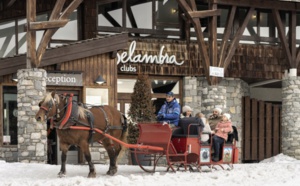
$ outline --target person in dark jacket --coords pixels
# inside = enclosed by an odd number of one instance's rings
[[[168,92],[166,95],[166,100],[164,104],[159,111],[157,115],[157,120],[160,122],[169,124],[170,127],[173,128],[176,126],[178,126],[179,118],[180,118],[181,108],[179,104],[174,96],[173,92]]]

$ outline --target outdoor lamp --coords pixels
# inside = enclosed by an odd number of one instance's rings
[[[95,83],[99,84],[100,85],[104,83],[105,83],[105,81],[101,75],[100,76],[99,75],[95,81]]]
[[[18,78],[16,73],[14,73],[12,77],[12,80],[16,82],[18,82]]]

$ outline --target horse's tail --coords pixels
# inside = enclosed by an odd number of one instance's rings
[[[122,113],[119,113],[122,115],[121,120],[122,125],[123,127],[122,131],[122,135],[120,139],[122,141],[126,143],[127,143],[127,134],[128,134],[127,130],[128,132],[127,127],[128,127],[127,124],[127,120],[126,116]],[[126,148],[122,145],[121,144],[121,149],[119,154],[118,157],[122,157],[125,152],[126,154],[126,149],[128,148]]]

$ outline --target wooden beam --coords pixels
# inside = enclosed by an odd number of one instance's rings
[[[26,67],[27,69],[34,68],[38,67],[37,66],[36,60],[36,32],[34,31],[28,31],[26,36],[27,42],[27,50]],[[27,12],[26,14],[27,20],[27,24],[31,22],[35,22],[36,20],[36,0],[27,0],[26,8]]]
[[[58,19],[60,14],[62,10],[66,0],[58,0],[60,1],[56,1],[56,3],[52,12],[50,16],[49,21],[56,20]]]
[[[54,29],[50,29],[46,30],[42,38],[39,46],[37,50],[37,66],[39,66],[42,59],[42,57],[51,38],[58,29],[56,28]],[[55,19],[56,17],[60,17],[57,19],[62,20],[66,20],[69,16],[80,4],[83,0],[73,0],[69,5],[63,12],[60,16],[58,10],[56,10],[57,15],[50,15]],[[59,5],[55,5],[55,7],[61,7]],[[57,3],[61,2],[59,1],[55,2]],[[56,8],[58,9],[60,8]]]
[[[122,3],[122,27],[126,28],[127,26],[127,21],[126,23],[127,17],[126,15],[128,11],[127,8],[127,0],[123,0]],[[131,10],[132,9],[128,10],[131,11]],[[132,15],[132,12],[131,13]]]
[[[191,37],[190,32],[191,24],[190,20],[187,20],[185,23],[185,27],[184,31],[185,29],[186,43],[187,51],[189,56],[189,60],[191,56],[190,55],[190,35]]]
[[[291,66],[296,68],[299,66],[296,64],[300,63],[296,61],[296,13],[297,12],[293,11],[291,13],[290,11],[289,22],[289,45],[291,53]]]
[[[188,0],[188,3],[191,8],[192,11],[197,11],[197,6],[195,0]]]
[[[196,35],[197,37],[197,41],[202,59],[203,69],[204,67],[204,73],[206,77],[209,84],[211,84],[211,80],[209,74],[209,64],[210,66],[209,58],[202,30],[200,20],[199,18],[194,18],[193,20],[190,16],[189,18],[191,22],[194,26]],[[185,14],[188,15],[188,12],[190,12],[197,9],[196,6],[195,0],[187,0],[189,1],[189,5],[185,0],[177,0],[179,5],[182,9]]]
[[[185,13],[190,12],[193,10],[191,8],[185,0],[178,0],[178,3],[184,11]]]
[[[130,6],[125,6],[128,8],[126,9],[129,20],[133,28],[138,28],[134,15]],[[139,37],[140,35],[141,34],[137,33],[134,35]],[[124,15],[125,19],[127,18],[126,14]],[[124,29],[125,28],[127,27],[123,25]]]
[[[290,67],[291,68],[293,68],[292,63],[292,58],[290,50],[288,46],[288,42],[287,42],[284,29],[283,24],[281,21],[280,15],[278,10],[276,9],[274,9],[272,10],[273,14],[274,20],[277,26],[279,37],[282,44],[283,50],[284,50],[288,60]]]
[[[227,20],[225,28],[224,33],[221,44],[219,53],[220,53],[219,63],[219,67],[224,67],[224,60],[229,39],[230,35],[233,25],[234,19],[236,12],[237,7],[236,6],[232,6],[229,13],[228,14]]]
[[[273,9],[291,11],[298,11],[299,13],[300,7],[300,3],[292,2],[281,1],[269,0],[251,0],[246,1],[240,0],[214,0],[214,4],[215,3],[219,5],[237,6],[240,7],[250,7],[262,9]],[[203,1],[208,1],[206,0],[200,0]]]
[[[204,18],[214,16],[220,16],[221,14],[221,9],[215,9],[213,10],[194,11],[191,11],[187,13],[189,14],[191,18]]]
[[[250,19],[251,18],[254,11],[254,9],[252,6],[248,11],[248,12],[245,18],[243,23],[239,29],[238,30],[232,42],[228,51],[227,56],[224,62],[224,72],[226,72],[228,65],[229,65],[233,55],[234,55],[235,51],[237,47],[241,37]]]
[[[209,24],[208,26],[210,35],[209,38],[209,48],[210,66],[214,66],[214,67],[218,66],[218,56],[217,39],[217,17],[216,15],[209,18]],[[209,4],[209,9],[216,10],[217,10],[217,5],[215,4]],[[217,79],[216,77],[212,77],[212,81],[211,79],[212,85],[218,84],[217,83]]]
[[[64,26],[70,21],[68,20],[54,20],[56,21],[51,21],[35,22],[31,22],[29,23],[29,27],[28,31],[38,30],[42,30],[55,28],[59,28]]]
[[[203,61],[202,62],[204,69],[204,73],[206,77],[209,84],[211,85],[211,80],[209,74],[209,69],[210,63],[208,54],[206,46],[204,39],[203,34],[201,27],[201,24],[199,19],[195,20],[192,21],[192,22],[194,26],[197,37],[197,40],[200,51],[202,58]]]
[[[84,42],[78,42],[80,43],[66,45],[55,48],[48,49],[45,53],[41,63],[40,67],[50,66],[52,65],[74,60],[88,57],[102,54],[117,50],[120,50],[128,47],[128,33],[123,33],[125,34],[120,34],[108,36],[103,38],[88,40]],[[24,61],[26,61],[26,54],[22,54],[14,57],[4,58],[0,59],[1,68],[0,69],[0,76],[16,73],[18,69],[26,68]]]
[[[7,8],[13,5],[16,1],[17,0],[9,0],[9,1],[6,6],[6,8]]]
[[[73,2],[69,4],[69,5],[62,13],[59,18],[61,20],[63,20],[67,18],[72,14],[70,13],[73,13],[76,8],[81,4],[83,0],[73,0]]]

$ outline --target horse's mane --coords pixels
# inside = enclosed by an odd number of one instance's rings
[[[79,118],[85,119],[86,118],[86,114],[84,113],[89,112],[91,111],[87,109],[86,109],[82,106],[78,106],[78,114]]]
[[[45,103],[52,101],[53,105],[54,104],[54,100],[51,94],[51,92],[47,92],[49,93],[46,93],[46,95],[43,101],[41,102],[47,102]],[[54,96],[58,104],[60,103],[60,100],[58,95],[56,93],[55,96]]]
[[[86,114],[84,113],[89,112],[91,112],[87,109],[86,109],[82,106],[78,106],[78,114],[79,118],[85,119],[86,118]],[[53,98],[51,94],[51,92],[47,92],[45,98],[44,97],[43,102],[47,102],[45,103],[52,102],[53,104],[55,103]],[[59,96],[56,93],[55,96],[54,96],[58,105],[60,102]]]

